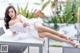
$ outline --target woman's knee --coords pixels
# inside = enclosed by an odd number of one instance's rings
[[[47,32],[41,32],[43,33],[39,33],[39,35],[42,39],[43,38],[47,37],[51,34]]]

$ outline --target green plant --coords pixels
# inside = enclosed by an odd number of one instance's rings
[[[50,0],[49,0],[44,3],[44,0],[40,0],[43,2],[39,3],[33,3],[36,5],[40,6],[41,4],[41,11],[43,11],[47,6],[50,2]]]
[[[30,13],[28,9],[27,11],[28,6],[28,2],[27,4],[24,8],[22,7],[17,6],[17,12],[22,15],[25,16],[25,17],[30,19],[31,18],[35,17],[34,14],[35,13],[31,11]],[[33,10],[33,9],[32,8],[32,10]]]
[[[28,2],[27,5],[24,7],[26,8],[24,8],[17,6],[18,12],[20,14],[26,17],[27,17],[28,11],[27,10],[28,6]]]
[[[59,47],[57,48],[62,47],[64,46],[59,45],[51,45],[48,47]]]
[[[74,3],[73,1],[72,6],[70,0],[68,0],[66,4],[65,11],[62,10],[62,8],[61,4],[58,6],[57,11],[55,15],[56,16],[50,16],[53,18],[48,22],[51,23],[76,23],[77,22],[77,18],[75,14],[76,14],[77,8],[76,4],[76,0],[74,0]],[[62,12],[64,13],[61,13]]]
[[[77,17],[77,23],[80,23],[80,0],[77,0],[76,3],[77,3],[76,7],[78,8],[76,15]]]
[[[65,15],[65,19],[69,20],[65,22],[68,23],[76,23],[77,22],[76,11],[77,13],[77,8],[76,3],[77,5],[76,0],[74,0],[71,6],[70,2],[71,3],[72,2],[68,1],[67,4],[65,11],[66,14],[63,15]]]
[[[50,2],[50,0],[49,0],[43,4],[41,8],[41,10],[44,10],[46,7]]]
[[[59,0],[53,0],[55,1],[51,1],[51,9],[52,9],[57,5],[58,1]]]

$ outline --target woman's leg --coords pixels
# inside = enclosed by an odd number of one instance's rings
[[[38,30],[40,32],[48,32],[56,35],[57,36],[58,36],[65,39],[69,39],[69,37],[68,37],[63,34],[59,33],[56,31],[48,27],[40,25],[35,25],[35,26]]]
[[[62,38],[53,34],[46,32],[41,32],[43,33],[39,33],[39,36],[42,38],[47,37],[54,40],[65,42],[70,44],[74,46],[75,46],[75,43],[73,41],[64,39],[65,38]]]

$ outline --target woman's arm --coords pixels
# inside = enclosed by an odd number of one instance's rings
[[[24,28],[25,26],[26,28],[27,24],[24,20],[23,22],[20,18],[20,21],[23,25]]]
[[[20,21],[23,25],[25,28],[27,26],[27,22],[26,21],[27,19],[23,19],[26,17],[24,17],[20,15],[19,14],[19,19]]]

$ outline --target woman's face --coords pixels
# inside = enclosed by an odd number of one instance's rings
[[[10,12],[8,14],[11,18],[11,19],[15,18],[16,14],[13,8],[10,8],[8,12]]]

